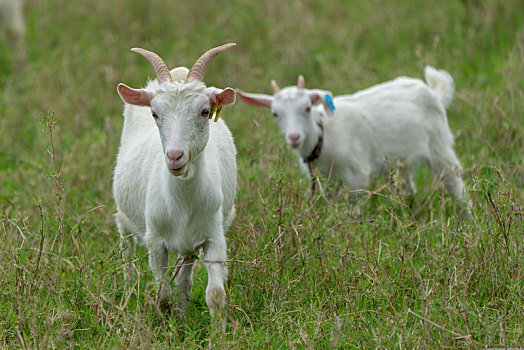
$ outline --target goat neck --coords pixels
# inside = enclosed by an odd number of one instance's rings
[[[311,127],[309,128],[304,142],[300,148],[296,150],[298,154],[304,161],[309,158],[312,158],[312,154],[319,145],[319,142],[323,143],[324,134],[322,120],[319,112],[315,109],[312,110]],[[319,157],[317,156],[315,159]],[[310,161],[314,161],[313,159]]]

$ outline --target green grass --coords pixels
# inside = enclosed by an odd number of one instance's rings
[[[211,343],[221,348],[357,348],[524,347],[524,231],[523,227],[524,169],[524,3],[520,1],[366,1],[182,1],[27,1],[27,61],[23,67],[14,67],[14,57],[3,34],[0,38],[0,348],[121,348],[208,347]],[[155,312],[154,302],[156,290],[144,247],[138,250],[135,277],[124,281],[111,192],[111,179],[122,123],[122,103],[115,90],[118,82],[141,87],[154,72],[144,59],[128,50],[136,45],[158,52],[170,66],[189,65],[208,48],[233,41],[239,45],[216,58],[206,74],[207,84],[269,94],[272,77],[282,86],[295,84],[298,74],[304,74],[307,87],[330,89],[335,95],[353,92],[399,75],[422,77],[426,63],[450,71],[458,88],[448,116],[473,207],[471,218],[465,216],[425,168],[417,174],[418,194],[412,198],[399,190],[403,184],[396,174],[375,180],[374,191],[355,196],[343,187],[329,199],[308,194],[308,183],[299,172],[295,156],[286,148],[270,113],[238,103],[222,113],[234,135],[238,151],[237,219],[229,233],[228,325],[225,333],[214,332],[205,301],[206,271],[200,264],[196,267],[192,300],[185,320]]]

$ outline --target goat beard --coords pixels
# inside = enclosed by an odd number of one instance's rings
[[[186,169],[184,173],[179,176],[176,177],[179,179],[185,181],[191,180],[194,177],[195,173],[194,166],[193,166],[190,161],[189,164],[186,165]]]

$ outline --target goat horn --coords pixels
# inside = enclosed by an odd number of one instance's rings
[[[140,48],[132,48],[131,50],[141,55],[147,59],[153,67],[159,83],[160,84],[167,81],[169,82],[173,82],[170,72],[167,66],[163,60],[156,53]]]
[[[303,76],[301,75],[299,75],[298,79],[297,86],[299,89],[303,89],[305,86],[305,81]]]
[[[271,85],[273,89],[275,94],[280,92],[280,89],[275,80],[271,80]]]
[[[229,43],[224,45],[211,49],[204,53],[194,64],[187,76],[186,81],[187,83],[191,80],[203,81],[203,77],[205,73],[210,62],[220,53],[236,45],[236,43]]]

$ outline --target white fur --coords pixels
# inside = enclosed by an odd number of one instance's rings
[[[171,71],[175,83],[163,83],[160,87],[156,80],[150,82],[144,90],[155,96],[151,101],[151,107],[125,104],[124,123],[114,176],[113,190],[117,208],[116,220],[121,237],[138,237],[146,243],[149,253],[149,264],[155,275],[160,288],[160,301],[165,307],[170,296],[168,269],[168,251],[177,252],[186,259],[174,282],[180,290],[179,306],[182,311],[190,296],[195,255],[203,247],[208,273],[208,284],[206,292],[207,305],[215,311],[225,305],[224,283],[227,279],[227,268],[224,262],[227,258],[225,233],[231,225],[235,215],[234,201],[237,175],[236,151],[231,133],[221,118],[217,123],[200,116],[201,109],[210,107],[209,91],[222,91],[215,88],[206,88],[203,82],[182,83],[188,72],[187,68],[180,67]],[[174,148],[185,150],[184,161],[188,160],[188,152],[192,153],[185,176],[173,176],[169,169],[169,161],[165,153]],[[152,108],[160,116],[156,123],[152,116]]]
[[[25,32],[25,25],[23,17],[22,4],[22,0],[0,0],[0,24],[4,25],[19,36],[23,36]]]
[[[26,50],[24,40],[26,28],[23,15],[23,4],[22,0],[0,0],[0,29],[7,29],[8,39],[9,43],[15,52],[15,57],[18,62],[21,63],[25,60],[25,52]]]
[[[353,189],[363,189],[368,188],[371,174],[379,174],[385,171],[385,157],[391,165],[396,165],[398,161],[405,162],[408,181],[413,192],[416,191],[413,176],[417,167],[423,162],[428,162],[432,170],[444,183],[449,191],[459,200],[464,196],[464,184],[461,177],[461,166],[453,150],[453,137],[448,126],[445,107],[451,103],[454,89],[453,78],[446,72],[437,70],[428,66],[425,70],[427,85],[422,80],[404,77],[377,85],[350,95],[334,97],[335,112],[333,117],[325,116],[328,111],[325,104],[310,106],[328,91],[301,89],[294,86],[285,88],[273,96],[236,92],[246,103],[270,108],[288,144],[294,148],[299,158],[302,170],[309,175],[308,168],[302,160],[310,155],[318,141],[321,131],[316,122],[322,122],[324,130],[323,145],[319,158],[312,165],[326,175],[331,174],[341,179]]]

